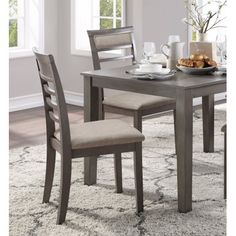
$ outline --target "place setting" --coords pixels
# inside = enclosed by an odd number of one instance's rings
[[[141,60],[140,63],[136,64],[135,68],[130,69],[125,72],[133,77],[138,79],[147,80],[164,80],[173,78],[175,76],[176,70],[174,69],[166,68],[166,60],[164,55],[162,54],[155,54],[156,50],[155,43],[153,42],[144,42],[143,51],[144,59]]]
[[[162,65],[160,64],[139,64],[138,67],[128,70],[125,72],[127,73],[134,77],[138,79],[149,80],[164,80],[172,78],[175,75],[176,71],[177,70],[172,70],[168,68],[162,68]]]

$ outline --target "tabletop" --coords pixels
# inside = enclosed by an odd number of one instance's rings
[[[128,70],[134,67],[135,66],[126,66],[126,67],[107,69],[98,70],[94,71],[91,71],[80,73],[86,77],[100,78],[100,79],[104,78],[107,82],[107,79],[111,79],[114,83],[121,81],[122,81],[128,84],[130,83],[135,84],[147,84],[147,83],[152,86],[172,87],[177,88],[185,89],[201,87],[218,84],[222,84],[226,83],[226,76],[224,75],[213,73],[214,74],[204,75],[194,75],[186,74],[182,72],[178,71],[174,77],[170,79],[166,80],[146,80],[138,79],[127,73],[125,72]]]

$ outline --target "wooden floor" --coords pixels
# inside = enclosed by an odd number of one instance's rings
[[[30,109],[14,112],[9,113],[9,148],[15,148],[23,146],[29,146],[41,144],[46,143],[46,133],[45,116],[43,107],[36,108]],[[83,121],[83,108],[70,105],[68,108],[70,122],[74,123]]]
[[[46,143],[46,135],[45,116],[43,107],[40,107],[31,109],[14,112],[9,113],[9,149],[25,146],[32,146]],[[70,123],[78,123],[78,122],[82,123],[84,119],[83,108],[76,106],[68,105],[68,110]],[[132,118],[130,117],[118,115],[119,114],[106,113],[106,119],[112,118],[116,118],[121,119],[132,124]],[[163,114],[155,114],[150,117],[157,117]],[[225,103],[225,100],[215,103],[218,104]],[[193,108],[196,109],[201,108],[201,106],[197,106]],[[170,111],[166,113],[171,113]]]
[[[32,146],[46,143],[46,133],[45,116],[43,107],[34,108],[15,112],[9,113],[9,149],[25,146]],[[82,123],[84,119],[83,116],[83,108],[76,106],[68,105],[68,110],[70,123],[78,123],[78,122]],[[122,117],[116,114],[106,114],[106,118],[120,118],[131,122],[131,118],[126,117]]]

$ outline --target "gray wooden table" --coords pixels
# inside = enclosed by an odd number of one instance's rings
[[[175,77],[169,80],[161,81],[151,81],[139,80],[124,72],[129,68],[127,67],[122,68],[110,69],[87,72],[81,73],[84,77],[84,101],[85,121],[91,121],[98,120],[99,107],[99,88],[104,88],[141,93],[146,94],[163,96],[176,99],[177,139],[177,171],[178,193],[178,206],[179,212],[185,213],[192,210],[192,156],[193,114],[193,98],[198,97],[202,97],[203,120],[203,132],[204,152],[214,152],[214,94],[226,91],[226,77],[219,75],[188,75],[178,71]],[[96,183],[97,163],[97,158],[85,158],[85,184],[91,185]]]

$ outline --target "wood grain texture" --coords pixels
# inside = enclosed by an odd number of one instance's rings
[[[178,92],[178,96],[176,102],[176,116],[177,152],[177,171],[178,193],[178,208],[180,212],[185,213],[192,210],[192,137],[193,133],[192,122],[193,117],[192,110],[192,99],[190,90],[182,90]]]
[[[117,161],[115,168],[117,188],[117,192],[122,192],[121,159],[121,153],[126,152],[135,152],[134,159],[139,159],[139,164],[134,166],[140,171],[135,171],[135,179],[137,183],[136,187],[141,189],[136,189],[137,208],[137,212],[143,211],[143,197],[142,176],[142,152],[135,147],[140,147],[141,143],[144,139],[144,136],[134,128],[124,125],[122,130],[120,130],[117,139],[125,137],[127,127],[135,134],[124,139],[119,144],[114,136],[115,128],[108,133],[113,142],[104,144],[94,143],[94,146],[84,148],[78,145],[72,146],[72,141],[71,130],[65,98],[59,74],[53,56],[40,53],[33,49],[36,59],[37,67],[42,89],[46,122],[47,152],[46,174],[43,201],[49,202],[53,182],[53,178],[55,166],[55,150],[60,154],[61,169],[60,188],[58,208],[56,224],[61,224],[65,222],[66,217],[70,192],[71,180],[72,159],[85,157],[85,165],[84,169],[85,175],[84,182],[89,185],[96,183],[97,167],[97,156],[104,154],[115,154]],[[99,108],[101,108],[99,98],[99,88],[92,86],[92,78],[85,79],[84,88],[85,94],[89,95],[84,99],[85,107],[84,118],[85,122],[98,120],[101,113]],[[48,89],[51,85],[54,89],[53,93]],[[104,121],[103,124],[105,127],[109,121]],[[54,133],[59,131],[59,137]],[[88,128],[87,132],[90,132]]]
[[[82,73],[84,75],[84,79],[92,77],[92,86],[99,88],[107,88],[161,96],[168,97],[176,99],[176,131],[177,143],[176,147],[177,153],[177,169],[178,191],[178,207],[179,211],[185,213],[192,210],[192,118],[193,109],[192,105],[194,96],[195,97],[203,96],[204,128],[205,126],[204,137],[205,145],[210,150],[214,148],[214,131],[212,130],[214,127],[214,93],[226,92],[226,80],[225,76],[217,75],[206,75],[202,76],[185,74],[181,72],[177,72],[174,78],[169,80],[157,81],[145,81],[136,79],[125,72],[134,66],[126,67],[104,70],[100,70]],[[136,126],[140,127],[139,123],[136,118]],[[206,141],[207,136],[209,140]]]

